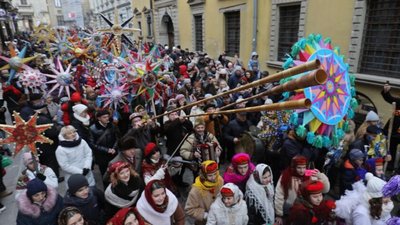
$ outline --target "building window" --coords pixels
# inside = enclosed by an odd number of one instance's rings
[[[61,7],[61,0],[55,0],[54,3],[55,3],[55,7]]]
[[[152,35],[152,29],[151,25],[152,21],[151,19],[152,19],[150,14],[148,14],[146,18],[147,26],[148,33],[148,37],[151,37]]]
[[[195,34],[195,50],[198,51],[203,51],[203,25],[202,20],[203,22],[202,15],[196,15],[194,16]]]
[[[224,13],[225,17],[225,50],[227,55],[230,56],[234,56],[234,54],[238,54],[240,51],[240,11],[236,11],[232,12],[226,12]]]
[[[27,5],[27,0],[22,0],[20,1],[21,5]]]
[[[57,22],[58,26],[64,26],[65,24],[64,18],[61,14],[61,16],[57,16]]]
[[[140,29],[140,36],[142,36],[142,26],[141,21],[138,21],[138,29]]]
[[[361,49],[361,60],[359,70],[360,73],[387,76],[400,78],[400,21],[399,19],[400,1],[382,0],[378,1],[367,1],[367,7],[365,19],[363,41]]]
[[[285,61],[285,54],[290,53],[292,45],[298,40],[299,25],[300,13],[300,4],[296,5],[280,6],[279,9],[279,23],[278,44],[278,48],[277,61]]]

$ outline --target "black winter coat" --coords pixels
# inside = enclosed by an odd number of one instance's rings
[[[111,123],[107,123],[107,127],[102,126],[98,121],[96,123],[90,126],[91,139],[92,149],[94,153],[96,161],[97,162],[105,162],[107,163],[115,157],[115,155],[112,155],[108,153],[108,149],[112,148],[113,149],[117,149],[117,145],[119,137],[119,133],[117,128]]]
[[[82,213],[84,217],[88,222],[88,225],[101,225],[105,224],[104,215],[103,209],[105,204],[104,193],[98,189],[94,187],[90,187],[89,196],[85,199],[79,198],[73,195],[68,191],[67,192],[64,198],[64,205],[65,207],[69,206],[73,206],[78,208]]]
[[[166,144],[167,150],[167,155],[171,155],[173,152],[178,146],[185,136],[186,134],[191,133],[193,129],[193,125],[190,120],[186,120],[182,122],[178,119],[177,119],[173,121],[169,120],[165,122],[164,127],[164,133],[167,138]]]

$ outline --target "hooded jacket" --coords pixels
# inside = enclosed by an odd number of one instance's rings
[[[246,203],[243,199],[243,194],[236,185],[231,183],[227,183],[222,187],[227,187],[232,190],[234,194],[234,198],[236,203],[230,207],[226,207],[222,200],[222,195],[219,193],[217,198],[211,206],[208,216],[206,225],[247,225],[248,219],[247,207]]]
[[[26,190],[21,194],[17,200],[18,208],[17,225],[52,225],[57,224],[58,215],[63,208],[63,198],[58,194],[54,188],[47,186],[47,196],[42,206],[41,207],[31,201],[26,194]]]

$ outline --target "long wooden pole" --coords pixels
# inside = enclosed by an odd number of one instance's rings
[[[299,109],[303,108],[307,109],[311,107],[311,100],[310,100],[306,98],[304,99],[295,100],[289,101],[281,102],[268,105],[263,105],[251,107],[241,108],[229,110],[222,111],[218,111],[211,113],[207,113],[190,115],[184,116],[187,117],[193,117],[209,115],[222,114],[230,114],[244,112],[256,112],[260,111],[279,110],[284,110]]]
[[[188,104],[170,111],[166,112],[155,117],[155,119],[157,119],[173,112],[175,112],[197,105],[201,103],[221,97],[230,94],[257,86],[267,83],[269,83],[283,79],[292,76],[303,73],[308,71],[317,69],[320,65],[320,61],[316,59],[316,60],[308,62],[303,64],[277,73],[266,77],[248,84],[235,88],[219,94],[194,102]]]
[[[314,71],[307,75],[300,77],[281,85],[276,86],[269,90],[241,100],[236,102],[231,103],[220,108],[220,110],[226,109],[238,104],[245,102],[268,95],[273,95],[281,93],[288,91],[293,91],[295,90],[322,84],[326,83],[328,76],[326,72],[322,69],[319,69]]]

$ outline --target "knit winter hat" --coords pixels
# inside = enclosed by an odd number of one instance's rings
[[[250,162],[250,156],[246,153],[238,153],[232,157],[232,163],[235,168],[238,166],[236,165],[242,165],[251,163]]]
[[[224,197],[230,197],[234,196],[234,193],[230,188],[226,187],[222,187],[220,192],[222,193],[220,194]]]
[[[145,146],[144,153],[144,157],[149,157],[147,156],[151,155],[152,152],[155,152],[158,148],[156,144],[152,142],[150,142]]]
[[[81,174],[72,174],[68,180],[68,188],[69,193],[73,195],[81,188],[87,186],[89,186],[89,184],[86,178],[86,177]]]
[[[359,159],[363,159],[365,156],[363,152],[361,150],[357,149],[352,149],[349,154],[349,157],[351,161],[353,161]]]
[[[100,109],[102,110],[98,110],[96,113],[96,117],[100,117],[104,115],[110,115],[110,112],[109,111],[105,109]]]
[[[369,111],[366,117],[365,121],[379,121],[379,116],[373,111]]]
[[[32,196],[36,194],[36,193],[43,192],[43,191],[47,192],[47,187],[45,183],[41,180],[37,178],[34,179],[28,182],[27,187],[27,189],[26,194],[29,199],[32,199]]]
[[[371,125],[369,126],[368,126],[366,131],[368,132],[366,133],[375,134],[380,134],[382,131],[382,129],[375,125]]]
[[[206,160],[201,163],[201,171],[205,174],[212,174],[218,171],[218,163],[214,162],[216,161],[210,160]]]
[[[366,173],[365,180],[366,178],[367,183],[367,187],[366,191],[368,195],[372,198],[378,198],[383,197],[382,189],[386,183],[386,182],[379,178],[374,176],[372,173]]]
[[[86,110],[87,110],[87,106],[83,104],[77,104],[76,106],[75,104],[72,108],[74,113],[78,115],[79,115]]]
[[[81,102],[82,98],[79,92],[74,92],[71,96],[70,100],[75,103],[80,102]]]
[[[293,157],[291,161],[291,167],[294,168],[295,168],[300,165],[307,165],[307,160],[308,162],[307,158],[301,155],[296,155],[298,156]]]
[[[311,180],[306,182],[302,185],[302,190],[301,190],[303,197],[307,197],[311,195],[312,194],[317,194],[322,193],[324,186],[324,184],[320,181],[315,181]]]

